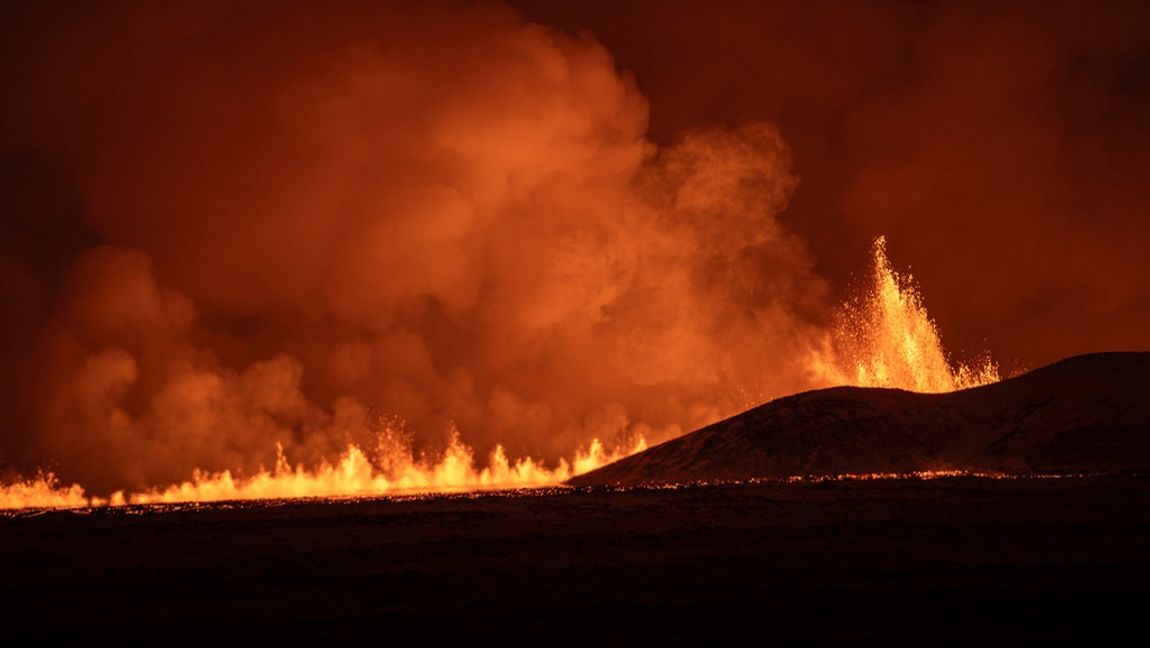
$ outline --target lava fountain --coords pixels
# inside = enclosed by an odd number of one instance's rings
[[[971,363],[953,362],[944,348],[936,323],[929,317],[922,297],[911,275],[895,272],[887,254],[885,237],[880,236],[872,244],[870,282],[866,289],[842,305],[836,315],[836,322],[825,343],[826,349],[812,355],[812,371],[826,384],[897,388],[920,392],[948,392],[987,384],[1001,380],[998,365],[986,353]]]
[[[196,470],[188,481],[137,492],[116,492],[105,498],[89,496],[79,484],[61,484],[54,474],[46,473],[0,486],[0,509],[65,508],[111,505],[326,497],[381,496],[386,494],[452,492],[552,486],[645,449],[649,443],[641,435],[628,442],[609,449],[598,438],[550,468],[532,457],[509,458],[502,446],[496,446],[484,465],[477,465],[474,451],[454,433],[445,449],[436,457],[416,456],[409,444],[397,442],[403,427],[394,421],[384,425],[379,447],[371,451],[349,443],[337,460],[309,468],[290,464],[280,451],[275,465],[246,476]],[[1000,377],[997,365],[987,356],[972,364],[952,363],[944,349],[936,324],[931,320],[912,277],[894,270],[887,255],[885,238],[879,237],[873,244],[869,287],[839,307],[835,325],[818,351],[811,353],[809,365],[816,384],[891,387],[923,392],[945,392],[996,382]]]

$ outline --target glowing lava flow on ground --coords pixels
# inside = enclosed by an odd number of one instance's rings
[[[551,486],[645,449],[647,443],[641,436],[631,445],[617,447],[609,452],[597,438],[586,448],[578,450],[571,461],[561,460],[556,468],[548,468],[530,458],[510,460],[498,445],[484,468],[476,469],[473,450],[455,436],[439,460],[431,461],[414,458],[410,451],[394,450],[384,463],[391,467],[385,472],[379,471],[360,447],[350,445],[335,463],[323,463],[311,470],[291,465],[281,456],[274,469],[261,471],[251,476],[239,478],[226,471],[219,473],[195,473],[191,480],[164,488],[129,494],[118,492],[107,498],[88,497],[80,485],[62,486],[53,474],[41,475],[34,479],[0,487],[0,509],[39,508],[77,508],[91,506],[321,497],[365,496],[404,493],[449,492]]]
[[[409,493],[450,492],[552,486],[645,449],[648,442],[640,436],[633,443],[608,450],[598,439],[552,469],[531,458],[509,459],[502,447],[496,447],[485,467],[476,468],[473,451],[455,435],[439,459],[416,458],[409,448],[390,448],[371,461],[367,452],[354,445],[348,446],[337,461],[310,468],[290,465],[281,454],[276,466],[248,476],[196,471],[190,481],[136,493],[115,493],[107,498],[90,497],[80,485],[64,485],[51,473],[0,487],[0,509],[41,508],[73,508],[86,506],[316,497],[363,496]],[[886,255],[885,239],[879,236],[873,247],[873,283],[860,299],[845,304],[825,350],[811,355],[811,372],[823,386],[844,385],[894,387],[923,392],[944,392],[998,381],[998,367],[987,358],[972,366],[949,363],[938,332],[909,276],[894,272]]]

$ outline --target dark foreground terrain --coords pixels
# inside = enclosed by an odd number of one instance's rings
[[[1138,644],[1150,637],[1145,591],[1150,579],[1150,477],[1115,476],[1008,480],[961,478],[699,486],[676,489],[582,490],[400,500],[218,505],[198,508],[121,508],[0,518],[0,589],[6,646],[64,636],[77,643],[223,644],[401,644],[443,641],[639,645],[869,639],[901,644],[1115,643]]]

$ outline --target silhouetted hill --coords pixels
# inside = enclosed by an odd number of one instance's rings
[[[1150,352],[1116,352],[1077,356],[992,385],[944,394],[921,394],[892,389],[841,387],[808,392],[779,399],[570,480],[576,485],[733,480],[821,474],[892,472],[949,469],[1016,472],[1150,470]]]

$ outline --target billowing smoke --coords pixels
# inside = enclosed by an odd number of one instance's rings
[[[7,10],[3,57],[6,104],[0,138],[5,227],[0,262],[3,335],[2,467],[25,472],[43,466],[96,492],[186,480],[193,468],[250,471],[274,462],[277,442],[293,462],[319,461],[370,435],[390,416],[404,420],[418,447],[436,448],[454,428],[481,452],[500,442],[511,453],[555,459],[594,437],[616,442],[640,434],[657,441],[766,398],[810,386],[804,354],[823,332],[829,297],[806,246],[777,220],[798,183],[785,142],[769,123],[691,130],[664,147],[646,140],[647,103],[607,50],[590,38],[562,35],[488,3],[240,3],[36,4]]]
[[[950,349],[974,354],[985,347],[1009,369],[1040,366],[1080,352],[1150,348],[1150,59],[1150,2],[1117,0],[1099,3],[1055,0],[875,0],[860,3],[837,0],[510,0],[538,21],[574,32],[590,30],[634,76],[651,106],[650,138],[669,144],[684,127],[702,123],[771,120],[790,144],[803,181],[781,218],[806,241],[837,296],[865,264],[867,245],[879,234],[887,235],[897,267],[913,269]]]

